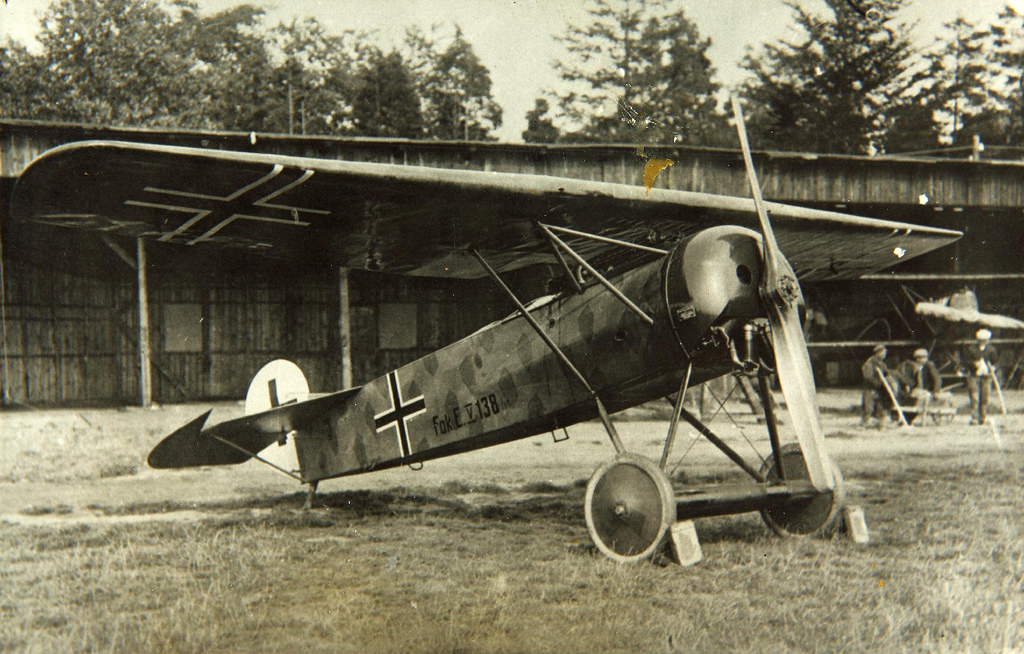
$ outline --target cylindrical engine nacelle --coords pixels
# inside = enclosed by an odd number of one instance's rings
[[[689,357],[710,337],[710,327],[727,319],[760,317],[764,315],[759,295],[763,266],[761,236],[750,229],[732,225],[726,225],[703,230],[678,246],[671,252],[665,263],[663,288],[670,323],[678,341]]]

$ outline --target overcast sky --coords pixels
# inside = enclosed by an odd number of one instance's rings
[[[584,23],[586,0],[281,0],[249,2],[266,7],[268,24],[313,15],[329,32],[336,33],[346,29],[379,30],[381,45],[398,44],[407,25],[457,22],[492,76],[494,96],[504,110],[504,123],[498,134],[503,141],[520,141],[526,113],[545,89],[557,88],[558,80],[549,64],[564,53],[552,36],[563,34],[568,23]],[[791,24],[791,13],[782,0],[678,0],[703,35],[712,39],[711,55],[720,84],[731,85],[742,79],[744,73],[737,65],[748,47],[785,37]],[[914,36],[917,43],[928,43],[940,30],[942,23],[955,19],[958,13],[977,24],[988,24],[1008,0],[905,0],[905,19],[917,23]],[[8,35],[24,43],[30,43],[49,0],[7,0],[0,8],[0,35]],[[196,0],[203,13],[211,13],[241,4],[243,0]],[[822,0],[799,0],[814,11],[825,8]],[[854,0],[867,5],[871,0]]]

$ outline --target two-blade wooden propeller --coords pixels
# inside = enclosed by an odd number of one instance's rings
[[[778,377],[801,449],[804,453],[809,479],[817,490],[832,490],[836,485],[835,469],[826,451],[817,403],[813,374],[799,315],[799,309],[803,302],[802,292],[795,274],[778,247],[754,168],[741,109],[737,99],[732,96],[732,107],[741,144],[747,176],[760,225],[764,266],[759,293],[770,325]]]

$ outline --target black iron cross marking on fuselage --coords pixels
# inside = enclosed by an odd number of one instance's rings
[[[307,181],[315,173],[311,170],[294,169],[275,164],[268,174],[226,196],[220,196],[151,187],[144,188],[146,192],[184,198],[182,205],[147,201],[127,200],[124,204],[131,206],[160,209],[193,215],[174,230],[162,233],[158,241],[172,241],[184,238],[189,245],[209,240],[221,230],[236,220],[245,220],[303,227],[311,224],[300,220],[301,214],[330,215],[328,211],[271,203],[275,198]]]
[[[408,403],[403,402],[397,372],[393,372],[387,374],[388,389],[392,407],[381,413],[375,415],[375,425],[377,434],[394,426],[398,432],[399,446],[401,450],[403,459],[411,456],[411,447],[409,438],[407,421],[416,416],[426,412],[426,407],[423,395],[410,399]]]

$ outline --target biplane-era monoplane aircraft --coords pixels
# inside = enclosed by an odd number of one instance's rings
[[[193,248],[243,248],[259,256],[324,260],[336,266],[430,277],[492,279],[518,307],[516,314],[362,386],[306,397],[303,379],[286,365],[259,374],[249,396],[261,396],[265,410],[207,427],[207,412],[168,436],[152,450],[148,463],[157,469],[241,463],[282,440],[295,446],[299,479],[313,490],[323,480],[421,462],[543,433],[599,418],[615,451],[588,483],[584,509],[589,530],[599,550],[620,562],[644,559],[660,551],[674,522],[705,516],[760,510],[770,527],[781,534],[815,534],[833,519],[841,503],[841,477],[826,450],[800,317],[802,294],[798,281],[855,278],[952,242],[960,233],[763,202],[742,124],[738,119],[752,199],[529,175],[438,169],[115,142],[81,142],[54,148],[31,163],[16,184],[12,204],[13,218],[175,244],[185,258]],[[686,388],[729,373],[757,378],[762,399],[769,397],[768,375],[778,375],[796,442],[783,442],[770,401],[763,401],[773,455],[760,469],[749,463],[678,402],[659,463],[625,449],[611,414],[654,398],[682,397]],[[665,471],[680,419],[690,423],[751,477],[749,485],[675,491]],[[549,297],[519,298],[506,286],[503,273],[540,264],[564,271],[565,289]]]

